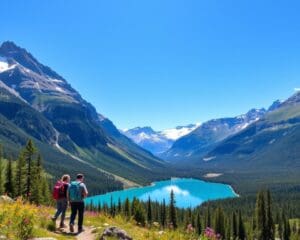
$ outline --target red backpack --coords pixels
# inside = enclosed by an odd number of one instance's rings
[[[64,197],[64,191],[65,185],[64,187],[64,182],[60,180],[58,180],[55,185],[53,189],[53,192],[52,193],[53,199],[57,200]]]

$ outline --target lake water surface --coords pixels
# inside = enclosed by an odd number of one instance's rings
[[[171,180],[155,182],[152,185],[143,187],[126,189],[127,190],[117,191],[113,192],[102,195],[93,196],[86,199],[86,203],[89,204],[91,203],[96,206],[100,203],[102,204],[100,205],[107,204],[109,207],[112,196],[113,202],[117,204],[119,197],[122,203],[128,198],[131,202],[135,197],[142,201],[147,201],[150,195],[151,200],[161,202],[165,199],[166,203],[168,204],[170,197],[170,193],[172,189],[175,195],[176,206],[182,208],[195,207],[199,205],[208,200],[212,200],[236,197],[238,196],[234,191],[230,185],[215,183],[207,182],[195,179],[189,178],[176,178]]]

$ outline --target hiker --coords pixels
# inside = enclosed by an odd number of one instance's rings
[[[74,224],[77,213],[78,211],[78,233],[79,233],[85,230],[83,230],[83,226],[84,208],[85,208],[84,203],[84,199],[88,194],[88,192],[86,186],[83,182],[84,178],[83,174],[78,174],[76,178],[76,181],[71,182],[70,186],[69,187],[67,196],[71,206],[70,228],[70,232],[74,232]]]
[[[66,210],[67,210],[68,203],[67,196],[67,191],[69,186],[70,180],[70,176],[66,174],[64,175],[63,175],[61,179],[57,181],[57,182],[54,187],[53,192],[53,197],[56,201],[57,205],[57,210],[53,218],[51,219],[55,222],[60,215],[61,214],[60,228],[65,228],[66,226],[64,223]]]

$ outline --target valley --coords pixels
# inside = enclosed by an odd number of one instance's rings
[[[233,117],[213,119],[203,123],[177,127],[155,132],[151,127],[140,127],[124,130],[118,130],[111,120],[99,113],[93,105],[82,98],[80,94],[61,76],[37,60],[26,50],[11,42],[4,42],[0,48],[0,143],[4,150],[4,159],[20,157],[20,151],[29,139],[33,140],[45,160],[44,164],[50,184],[66,172],[73,176],[79,171],[84,174],[92,196],[85,201],[91,211],[102,211],[115,217],[116,205],[120,214],[128,214],[121,211],[131,202],[136,209],[132,216],[136,221],[151,222],[151,219],[138,219],[146,214],[142,208],[153,206],[157,214],[163,207],[162,200],[169,202],[169,197],[174,193],[178,205],[173,207],[180,215],[180,225],[184,226],[184,221],[194,221],[197,215],[202,214],[198,224],[209,224],[203,215],[212,207],[217,215],[220,208],[224,208],[226,213],[242,211],[248,225],[251,215],[255,210],[255,201],[257,192],[264,188],[272,192],[274,204],[291,218],[300,218],[299,196],[300,166],[300,91],[284,101],[276,101],[267,109],[250,109],[247,113]],[[280,214],[278,210],[274,210],[274,214]],[[154,219],[160,221],[158,215]],[[195,182],[202,184],[196,186]]]
[[[214,119],[200,124],[191,124],[161,131],[155,131],[149,127],[138,127],[134,129],[123,131],[119,131],[110,120],[97,112],[93,105],[84,100],[76,90],[62,77],[48,67],[40,63],[28,52],[12,42],[4,42],[0,48],[1,61],[0,80],[0,106],[1,116],[0,136],[1,142],[6,150],[5,155],[15,155],[29,138],[33,138],[45,158],[45,166],[54,179],[58,176],[67,171],[71,173],[80,169],[89,176],[88,182],[93,192],[98,193],[148,184],[154,181],[168,179],[174,176],[181,177],[191,177],[232,184],[241,193],[254,192],[263,187],[275,188],[279,185],[273,181],[279,175],[284,177],[284,181],[289,183],[293,187],[299,179],[297,175],[299,168],[298,140],[299,110],[300,103],[299,98],[300,93],[297,93],[285,101],[276,101],[267,109],[251,109],[245,114],[229,118]],[[246,176],[255,177],[253,184],[249,183]],[[268,168],[268,174],[261,170]]]
[[[160,0],[146,1],[60,1],[17,0],[13,1],[1,1],[0,56],[0,240],[300,240],[300,27],[300,1],[238,1]]]

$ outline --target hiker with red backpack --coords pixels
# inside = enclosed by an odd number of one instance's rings
[[[53,189],[53,199],[56,200],[57,206],[57,210],[55,214],[52,218],[53,221],[56,221],[59,216],[61,215],[60,228],[64,228],[67,226],[64,224],[66,209],[67,211],[68,203],[67,193],[69,186],[70,180],[70,176],[66,174],[67,175],[63,175],[61,179],[57,181]]]
[[[70,232],[74,232],[74,227],[75,219],[78,212],[78,233],[84,231],[83,228],[83,224],[84,210],[85,208],[84,203],[84,199],[88,194],[88,192],[86,186],[83,182],[84,178],[83,174],[77,174],[76,181],[71,182],[69,186],[67,196],[71,206],[70,227]]]

